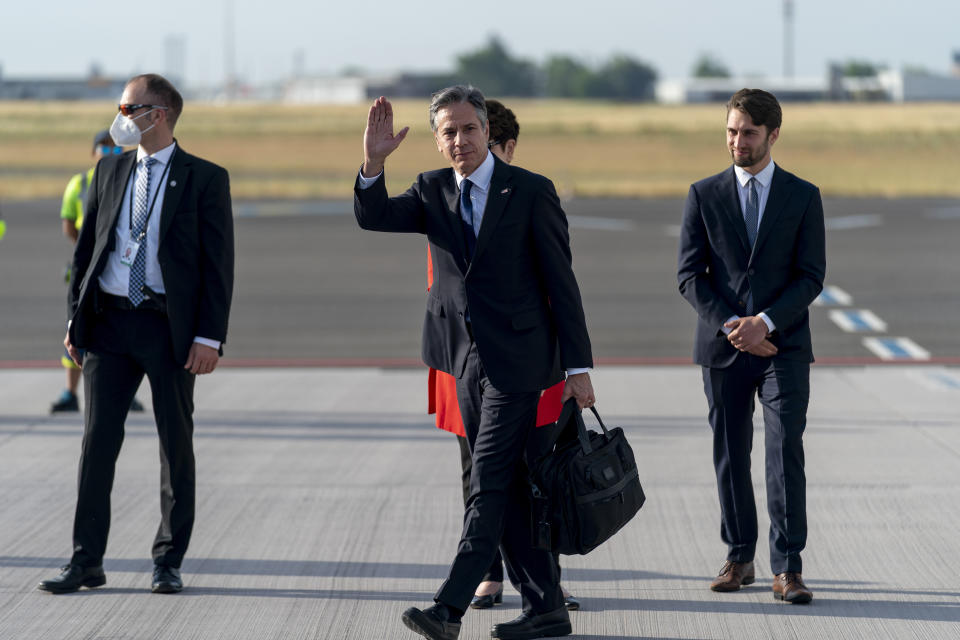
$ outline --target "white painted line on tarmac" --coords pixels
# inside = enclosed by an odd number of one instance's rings
[[[876,214],[865,214],[859,215],[843,216],[825,219],[825,228],[828,230],[849,230],[880,226],[883,224],[883,216]]]
[[[863,339],[863,345],[882,360],[888,361],[905,360],[930,360],[930,353],[918,345],[911,339],[904,337],[868,337]]]
[[[829,315],[830,319],[843,330],[847,332],[885,332],[888,325],[871,311],[864,309],[859,310],[830,310]]]
[[[631,230],[636,227],[633,222],[629,220],[600,217],[584,216],[572,216],[568,215],[567,218],[571,227],[583,229],[615,231],[624,231]]]
[[[851,305],[853,301],[852,296],[837,286],[827,285],[820,294],[812,303],[817,306],[847,306]]]

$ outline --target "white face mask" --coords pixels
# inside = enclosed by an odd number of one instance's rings
[[[151,109],[133,118],[128,118],[119,112],[111,125],[109,131],[111,137],[117,145],[124,146],[132,146],[139,145],[143,133],[151,129],[156,125],[153,125],[142,131],[137,126],[134,121],[150,113],[154,109]]]

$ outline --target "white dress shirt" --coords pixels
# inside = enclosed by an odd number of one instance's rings
[[[165,290],[158,260],[158,245],[160,221],[165,189],[160,189],[161,183],[168,180],[169,164],[177,143],[172,144],[153,154],[147,154],[142,147],[138,148],[136,168],[131,174],[125,189],[115,230],[115,249],[108,255],[105,268],[99,279],[100,288],[107,293],[121,297],[128,297],[130,267],[121,262],[120,255],[130,239],[131,197],[134,193],[137,178],[145,169],[140,161],[147,157],[152,157],[156,162],[151,169],[151,182],[147,200],[147,207],[153,206],[147,225],[146,234],[138,251],[145,251],[145,284],[158,293],[164,294]]]
[[[488,150],[485,158],[477,169],[467,178],[454,171],[457,187],[461,188],[462,181],[466,179],[473,183],[471,190],[470,197],[474,213],[473,226],[475,233],[479,235],[483,214],[488,197],[490,185],[495,164],[493,154]],[[382,173],[368,179],[360,172],[358,182],[360,189],[366,189],[378,180]],[[567,370],[567,376],[589,372],[591,368],[573,368]]]
[[[120,254],[130,240],[131,196],[134,192],[137,178],[145,169],[140,160],[151,156],[156,162],[151,169],[151,183],[147,197],[148,207],[152,207],[146,229],[146,234],[140,245],[139,251],[145,251],[145,284],[160,295],[166,293],[158,260],[158,246],[160,222],[164,199],[165,188],[161,189],[162,183],[169,182],[169,165],[176,148],[175,142],[153,154],[149,154],[140,146],[137,152],[137,162],[125,189],[115,230],[115,249],[109,253],[104,270],[98,280],[100,289],[109,294],[120,297],[129,297],[129,277],[131,268],[121,262]],[[220,341],[195,336],[194,341],[216,349],[221,347]]]
[[[749,182],[751,178],[756,180],[758,199],[758,230],[768,198],[775,168],[775,163],[771,160],[767,166],[755,175],[750,173],[743,168],[735,165],[734,168],[741,207],[741,212],[746,211],[746,204],[749,191]],[[757,314],[767,325],[769,332],[773,332],[776,328],[774,323],[763,311]],[[722,330],[726,335],[733,330],[724,326]],[[737,319],[741,316],[734,315],[728,318],[727,322]]]

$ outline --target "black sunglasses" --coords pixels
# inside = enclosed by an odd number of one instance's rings
[[[118,109],[121,114],[125,116],[130,116],[138,110],[147,107],[166,110],[168,107],[162,105],[144,104],[118,104]]]

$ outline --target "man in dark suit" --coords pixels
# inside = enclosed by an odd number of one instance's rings
[[[371,106],[364,138],[365,159],[355,188],[355,214],[362,229],[427,234],[435,275],[427,300],[422,347],[425,364],[457,377],[457,396],[473,460],[470,496],[466,504],[462,537],[448,577],[434,597],[435,604],[424,610],[409,608],[401,618],[410,629],[431,640],[452,640],[458,637],[461,618],[501,542],[510,578],[522,595],[523,613],[516,620],[493,626],[492,635],[502,640],[567,635],[572,631],[559,586],[559,567],[552,553],[533,549],[525,459],[541,452],[547,429],[534,429],[539,393],[568,375],[563,399],[574,397],[581,407],[595,403],[588,371],[593,362],[579,291],[572,269],[566,218],[550,180],[502,162],[488,151],[488,127],[484,96],[472,86],[453,86],[434,94],[429,111],[437,147],[452,168],[422,173],[406,193],[389,199],[383,180],[384,161],[406,137],[407,127],[394,136],[392,106],[382,96]]]
[[[773,164],[770,150],[778,138],[782,116],[779,103],[771,93],[754,89],[742,89],[727,104],[727,144],[735,165],[723,172],[691,185],[683,216],[678,273],[680,293],[698,312],[694,358],[701,366],[713,435],[713,454],[721,507],[721,537],[728,546],[727,559],[710,588],[718,592],[735,591],[755,580],[753,561],[758,534],[757,519],[750,469],[755,395],[764,408],[767,500],[770,519],[769,545],[774,597],[792,603],[808,603],[813,596],[802,580],[801,552],[807,538],[803,439],[809,395],[809,369],[813,356],[807,308],[821,291],[825,272],[825,236],[822,204],[818,188]]]
[[[161,522],[153,543],[153,592],[170,594],[183,588],[179,569],[188,545],[194,521],[195,489],[192,412],[195,376],[215,370],[226,337],[233,282],[234,258],[232,213],[228,176],[225,169],[184,152],[173,138],[173,130],[182,109],[183,100],[172,84],[152,73],[132,78],[125,87],[111,134],[118,145],[139,145],[136,151],[105,157],[98,163],[89,191],[84,223],[75,250],[69,299],[70,325],[64,344],[83,371],[85,382],[85,427],[80,464],[78,498],[74,522],[72,559],[59,576],[40,583],[39,589],[60,594],[106,583],[102,567],[110,520],[110,494],[130,403],[145,373],[149,379],[161,451]],[[86,350],[81,362],[78,348]]]

